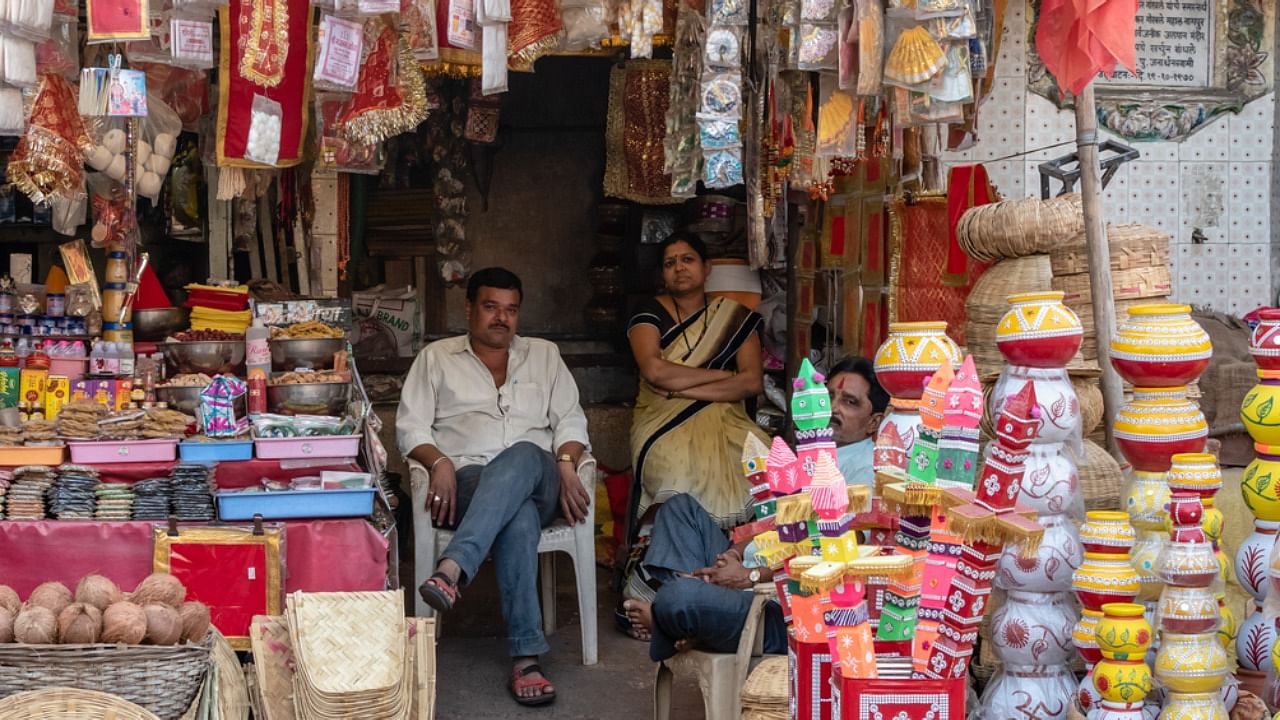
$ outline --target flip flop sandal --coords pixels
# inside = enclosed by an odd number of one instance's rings
[[[419,591],[421,597],[430,607],[439,612],[449,612],[461,595],[457,587],[446,575],[437,572],[432,575],[420,586]]]
[[[614,611],[614,618],[617,629],[623,634],[631,639],[642,642],[648,642],[649,638],[636,637],[637,629],[627,613],[626,608],[620,605]]]
[[[548,705],[556,699],[556,692],[544,693],[529,697],[522,697],[519,691],[532,687],[536,687],[542,691],[553,684],[546,679],[540,666],[535,663],[513,671],[510,684],[508,688],[513,698],[519,705],[530,707]],[[539,679],[527,679],[527,676],[536,673],[544,676]]]

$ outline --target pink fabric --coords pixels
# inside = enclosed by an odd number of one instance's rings
[[[0,521],[0,582],[10,586],[24,598],[41,582],[57,580],[72,588],[84,574],[97,573],[110,578],[124,589],[131,589],[152,570],[152,522],[45,521]],[[364,519],[286,521],[286,592],[301,590],[310,592],[380,590],[385,586],[388,542]]]
[[[285,482],[299,476],[318,475],[322,470],[361,471],[357,463],[340,460],[254,460],[223,462],[216,466],[215,483],[219,489],[235,489],[259,484],[263,477]],[[167,476],[176,462],[139,462],[135,463],[96,463],[92,466],[99,471],[102,482],[115,482],[132,483],[149,478]]]

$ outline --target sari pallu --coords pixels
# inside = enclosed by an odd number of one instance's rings
[[[752,432],[767,444],[768,436],[747,416],[742,402],[716,402],[671,398],[641,380],[632,424],[631,443],[635,478],[628,521],[632,541],[640,519],[650,507],[682,492],[692,495],[717,522],[727,528],[744,521],[750,513],[751,496],[740,466],[745,435]],[[646,322],[659,326],[662,359],[685,366],[712,369],[732,369],[737,352],[762,323],[762,317],[728,298],[715,298],[704,309],[664,330],[663,314],[640,312],[632,319],[632,326]]]

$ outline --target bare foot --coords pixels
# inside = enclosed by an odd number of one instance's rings
[[[628,633],[634,639],[647,642],[651,637],[650,629],[652,625],[651,603],[635,600],[627,600],[622,604],[630,625],[630,629]]]

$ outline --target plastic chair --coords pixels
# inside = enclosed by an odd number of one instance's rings
[[[703,696],[705,720],[737,720],[741,715],[741,692],[749,672],[763,654],[764,607],[774,589],[771,585],[759,585],[756,589],[752,604],[749,609],[736,653],[711,653],[695,650],[684,651],[658,664],[654,688],[654,720],[670,720],[672,686],[675,675],[696,677]]]
[[[554,551],[567,553],[573,561],[582,633],[583,665],[595,665],[598,660],[594,506],[596,474],[596,460],[588,453],[583,453],[576,471],[592,501],[588,508],[586,522],[571,526],[561,518],[542,531],[538,546],[541,582],[540,599],[545,633],[550,635],[556,628],[555,573]],[[452,531],[435,528],[426,507],[429,485],[429,472],[422,464],[406,457],[410,473],[415,538],[414,585],[415,615],[432,618],[435,614],[415,590],[433,573],[441,553],[454,536]],[[437,618],[437,634],[441,622]]]

